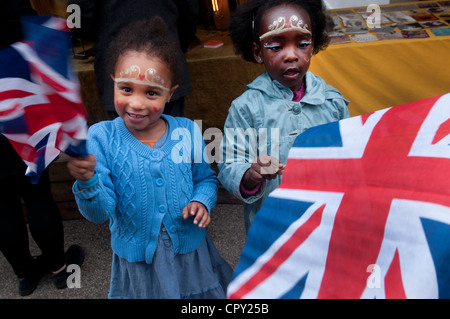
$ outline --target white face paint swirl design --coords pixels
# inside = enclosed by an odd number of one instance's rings
[[[292,15],[286,23],[286,17],[279,17],[268,27],[269,31],[265,33],[260,36],[260,41],[265,38],[274,35],[282,33],[287,31],[291,31],[295,30],[307,34],[311,34],[311,32],[307,29],[308,25],[303,23],[303,20],[299,19],[296,15]]]
[[[160,77],[157,73],[155,69],[149,68],[143,73],[141,73],[140,67],[136,65],[132,65],[131,67],[119,73],[119,77],[113,80],[117,83],[130,82],[138,84],[148,85],[159,88],[166,91],[170,91],[170,88],[164,87],[165,80]]]

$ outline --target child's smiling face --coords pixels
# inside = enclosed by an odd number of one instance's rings
[[[308,13],[302,8],[294,4],[286,4],[270,8],[262,17],[259,33],[262,37],[259,44],[254,43],[253,50],[256,61],[260,63],[264,63],[266,69],[271,78],[290,88],[291,90],[296,91],[300,90],[304,76],[309,68],[311,55],[313,51],[312,32],[311,23]],[[278,30],[278,32],[270,32],[274,30]]]
[[[166,103],[169,101],[177,86],[171,88],[171,72],[161,60],[155,57],[151,57],[143,53],[130,51],[120,57],[116,65],[113,80],[115,81],[114,98],[116,111],[120,117],[124,120],[126,126],[135,136],[145,138],[146,134],[157,125]]]

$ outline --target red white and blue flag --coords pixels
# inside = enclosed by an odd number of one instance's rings
[[[447,94],[312,128],[299,135],[291,149],[281,185],[268,197],[250,229],[241,257],[227,292],[229,298],[349,298],[450,298],[450,94]]]
[[[37,182],[42,172],[62,151],[74,156],[86,156],[85,142],[87,134],[86,112],[82,104],[78,79],[73,73],[69,54],[70,46],[70,34],[64,19],[54,17],[32,16],[23,20],[24,40],[0,50],[0,132],[7,137],[14,148],[28,166],[27,173],[33,183]]]

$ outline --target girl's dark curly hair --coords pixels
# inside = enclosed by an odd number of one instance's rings
[[[161,17],[156,16],[148,20],[141,20],[131,24],[119,32],[118,36],[114,39],[108,48],[107,55],[107,70],[109,74],[114,74],[116,65],[119,59],[125,54],[131,51],[141,52],[145,53],[150,57],[154,57],[158,58],[166,64],[171,72],[171,82],[172,86],[178,84],[180,66],[175,53],[178,49],[176,45],[176,41],[169,33],[167,25]]]
[[[310,17],[312,30],[312,34],[314,45],[313,53],[317,53],[327,47],[328,43],[328,37],[325,30],[327,21],[323,5],[321,0],[251,0],[238,7],[231,15],[229,27],[230,35],[234,45],[236,53],[242,55],[244,59],[251,62],[255,62],[252,48],[254,43],[259,44],[259,36],[258,32],[263,14],[269,9],[284,4],[295,4],[307,11]]]

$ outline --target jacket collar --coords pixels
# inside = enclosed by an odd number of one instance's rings
[[[290,89],[276,80],[272,80],[267,72],[265,72],[248,85],[247,88],[261,91],[264,94],[272,98],[281,98],[292,102],[293,93]],[[306,87],[305,95],[300,102],[315,105],[319,105],[325,103],[325,98],[326,84],[320,78],[308,71],[305,75]]]

